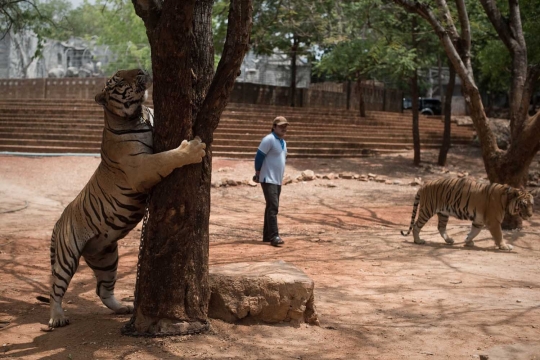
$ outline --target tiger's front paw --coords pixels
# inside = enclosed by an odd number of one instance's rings
[[[425,240],[418,238],[419,239],[414,239],[414,243],[422,245],[423,244],[425,244]]]
[[[185,158],[185,164],[200,163],[202,159],[206,154],[205,150],[206,148],[206,144],[202,142],[200,138],[197,136],[191,141],[184,140],[178,148],[179,151],[184,154]]]
[[[61,327],[65,326],[69,324],[69,320],[66,316],[62,314],[62,315],[52,317],[49,321],[48,325],[50,329]]]
[[[447,244],[449,245],[453,245],[454,243],[454,239],[449,237],[445,239],[444,239]]]
[[[507,250],[509,251],[513,249],[513,246],[509,244],[501,244],[499,247],[500,250]]]
[[[470,240],[472,241],[466,241],[464,246],[473,247],[475,245],[474,241]]]

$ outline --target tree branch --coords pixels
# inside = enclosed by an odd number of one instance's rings
[[[414,0],[393,0],[396,4],[400,5],[409,12],[415,13],[426,19],[435,31],[444,47],[448,57],[454,66],[456,71],[464,83],[473,88],[477,88],[470,70],[470,64],[467,64],[462,61],[461,57],[456,48],[455,42],[450,37],[448,33],[427,5]],[[451,16],[448,12],[446,15]],[[456,39],[457,42],[460,39]]]
[[[252,0],[231,0],[229,13],[227,34],[222,56],[219,63],[214,77],[200,111],[194,124],[194,135],[206,134],[205,141],[212,141],[212,137],[213,131],[217,128],[221,114],[226,106],[235,81],[238,75],[245,54],[249,47],[249,40],[252,24]]]
[[[526,79],[520,106],[519,111],[519,116],[514,120],[516,123],[513,128],[516,133],[512,138],[519,133],[523,129],[524,125],[529,118],[528,113],[529,106],[531,97],[534,92],[537,83],[540,77],[540,65],[533,66],[529,66]],[[535,137],[540,138],[540,135]]]
[[[529,154],[535,154],[538,150],[540,138],[540,111],[531,117],[523,127],[523,130],[519,134],[517,138],[512,138],[512,142],[507,152],[507,156],[511,158],[523,158],[529,156]],[[509,154],[512,152],[514,154]]]
[[[519,45],[519,49],[526,49],[526,44],[522,29],[520,10],[519,4],[517,0],[509,0],[510,23],[510,27],[512,38],[516,40]]]
[[[450,14],[450,13],[446,0],[437,0],[437,3],[439,7],[442,11],[442,18],[446,24],[445,28],[447,32],[449,32],[451,35],[453,41],[457,41],[459,38],[459,36],[453,20]]]
[[[449,34],[443,27],[427,4],[414,0],[393,0],[395,3],[400,5],[408,11],[415,13],[427,20],[435,31],[444,47],[448,57],[463,82],[464,92],[468,100],[476,114],[472,118],[483,148],[483,153],[496,153],[498,149],[493,132],[489,129],[489,124],[484,112],[483,107],[478,89],[474,80],[470,58],[467,58],[468,53],[461,54],[456,50],[456,42],[464,42],[466,48],[467,44],[470,40],[459,38],[453,41]],[[444,0],[436,0],[440,7],[439,10],[444,13],[443,17],[452,18]],[[464,17],[466,14],[464,4],[457,3],[459,15]],[[468,34],[468,20],[461,25],[465,27],[464,34]]]
[[[514,46],[514,43],[510,29],[507,24],[504,20],[494,0],[480,0],[481,3],[488,17],[498,34],[500,39],[501,39],[507,48],[511,51]]]
[[[526,49],[526,45],[522,30],[521,19],[519,5],[517,0],[508,0],[510,17],[507,23],[503,17],[494,0],[480,0],[481,3],[489,19],[503,42],[510,52],[514,54],[519,51]]]
[[[154,30],[158,23],[161,16],[161,12],[164,0],[132,0],[135,10],[136,14],[142,19],[145,24],[146,29],[150,30]]]
[[[470,58],[471,38],[470,24],[467,11],[464,0],[456,0],[456,4],[458,11],[458,15],[460,23],[461,31],[461,36],[464,55],[467,57],[467,62]]]

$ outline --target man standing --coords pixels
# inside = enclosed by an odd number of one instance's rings
[[[280,237],[278,228],[277,217],[279,206],[279,200],[284,172],[287,152],[286,144],[284,137],[287,131],[288,122],[285,117],[279,116],[274,119],[271,133],[263,138],[259,146],[255,159],[255,169],[256,173],[253,180],[261,183],[266,203],[263,234],[263,242],[269,242],[274,246],[279,246],[285,243]]]

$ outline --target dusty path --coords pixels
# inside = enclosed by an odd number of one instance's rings
[[[509,252],[496,251],[487,230],[480,234],[475,248],[463,248],[463,240],[469,229],[469,223],[451,219],[448,232],[457,240],[454,246],[446,246],[438,234],[434,219],[426,227],[422,235],[429,242],[423,246],[414,245],[411,237],[403,238],[398,231],[408,227],[416,187],[406,185],[417,176],[427,179],[441,176],[441,169],[433,165],[436,154],[424,153],[423,158],[428,167],[419,169],[410,166],[411,153],[400,156],[350,160],[288,160],[287,172],[294,176],[307,168],[321,174],[332,172],[372,173],[400,181],[401,185],[340,179],[291,184],[283,187],[279,226],[286,244],[282,249],[260,243],[264,203],[261,188],[245,186],[212,189],[210,265],[244,261],[286,260],[303,269],[315,281],[316,303],[322,327],[255,324],[229,324],[212,319],[212,332],[204,335],[153,339],[123,337],[119,330],[129,317],[112,315],[95,296],[92,274],[85,264],[81,264],[66,296],[66,307],[73,324],[49,333],[39,331],[48,321],[48,308],[34,301],[36,294],[47,294],[49,269],[48,248],[52,227],[66,204],[70,202],[91,175],[100,160],[92,157],[57,157],[35,158],[0,156],[0,358],[37,359],[471,359],[487,354],[490,359],[540,359],[540,261],[539,220],[536,214],[522,231],[503,234],[516,250]],[[117,291],[120,298],[132,296],[140,227],[119,243],[121,255]],[[478,152],[473,149],[452,149],[448,170],[481,178],[484,174]],[[213,180],[224,178],[243,180],[252,176],[252,161],[215,158]]]

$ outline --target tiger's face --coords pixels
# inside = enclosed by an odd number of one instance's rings
[[[529,219],[533,214],[534,200],[532,195],[528,193],[527,193],[525,197],[519,201],[519,213],[521,217],[525,220]]]
[[[534,200],[533,196],[529,192],[522,190],[515,190],[517,194],[514,194],[514,198],[510,200],[509,209],[511,215],[519,215],[522,219],[526,220],[530,218],[533,214]]]
[[[147,98],[147,89],[152,85],[152,80],[148,73],[141,69],[132,69],[130,70],[119,70],[107,80],[104,89],[95,97],[95,101],[106,108],[111,112],[121,117],[131,118],[140,116],[141,110],[141,106]]]

